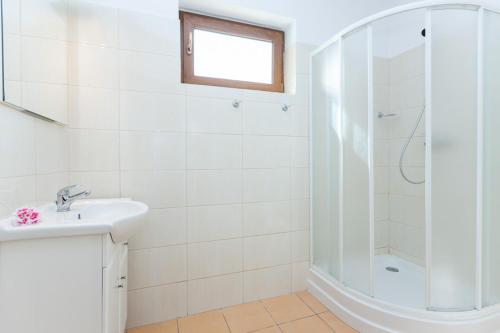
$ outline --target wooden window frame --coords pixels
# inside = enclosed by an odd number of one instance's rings
[[[182,82],[192,84],[216,86],[276,92],[284,92],[284,32],[277,30],[218,18],[180,11],[181,31],[181,42]],[[194,74],[194,59],[193,55],[196,50],[196,44],[194,40],[191,55],[187,52],[190,34],[195,29],[223,33],[234,36],[243,37],[272,42],[273,46],[273,63],[272,84],[267,84],[263,83],[196,76]]]

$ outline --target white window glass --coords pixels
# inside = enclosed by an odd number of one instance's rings
[[[273,46],[272,42],[207,31],[203,30],[195,29],[193,39],[194,53],[194,76],[244,81],[268,84],[272,84],[273,76]]]

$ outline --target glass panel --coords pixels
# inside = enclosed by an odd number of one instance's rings
[[[339,102],[340,90],[340,66],[339,47],[337,42],[313,57],[312,62],[312,131],[311,135],[312,143],[312,212],[313,224],[314,264],[325,272],[338,279],[340,267],[339,248],[339,236],[338,225],[339,221],[340,149],[340,126],[339,122],[340,110]]]
[[[370,276],[370,249],[369,214],[368,131],[368,32],[366,28],[353,33],[345,38],[343,42],[343,72],[344,86],[343,103],[344,107],[343,114],[343,183],[347,186],[343,186],[343,233],[344,257],[343,261],[344,283],[348,286],[364,293],[369,294]]]
[[[374,296],[379,299],[401,305],[423,309],[426,307],[425,262],[425,144],[425,123],[424,119],[425,91],[425,39],[422,35],[422,31],[425,27],[425,10],[413,10],[386,17],[373,23],[374,109],[374,137],[375,216]],[[402,170],[398,167],[402,160]]]
[[[500,248],[500,207],[498,203],[500,199],[500,149],[498,148],[500,141],[500,95],[498,91],[500,84],[500,38],[500,15],[496,13],[485,11],[484,22],[484,74],[484,156],[483,209],[484,214],[483,247],[483,305],[486,306],[500,303]]]
[[[195,29],[193,38],[194,52],[194,73],[196,76],[207,77],[272,84],[273,54],[273,46],[272,42],[253,39]]]
[[[476,192],[476,117],[477,101],[476,94],[477,72],[477,12],[471,10],[455,9],[443,9],[431,11],[432,27],[431,33],[432,43],[432,93],[431,126],[432,130],[431,163],[432,184],[431,189],[432,242],[431,246],[430,307],[435,310],[464,310],[473,309],[475,302],[475,236]]]

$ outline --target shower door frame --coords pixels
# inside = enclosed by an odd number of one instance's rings
[[[354,31],[366,28],[368,33],[367,45],[368,49],[368,142],[369,204],[370,260],[370,288],[369,297],[378,302],[387,303],[374,298],[374,257],[375,253],[374,242],[374,166],[373,162],[374,142],[373,122],[374,118],[373,87],[373,38],[372,23],[386,17],[401,13],[420,9],[425,10],[425,27],[429,37],[425,41],[425,96],[426,114],[425,121],[426,131],[425,138],[426,142],[425,155],[425,236],[425,258],[426,284],[425,289],[426,309],[414,309],[392,304],[395,309],[428,313],[431,317],[440,318],[442,314],[448,318],[461,314],[476,313],[483,308],[482,299],[483,251],[483,185],[484,131],[483,127],[484,113],[484,91],[483,86],[484,72],[484,16],[485,10],[500,14],[500,9],[493,8],[478,1],[441,1],[435,0],[415,3],[394,8],[366,18],[346,28],[311,53],[310,60],[310,73],[312,73],[313,58],[330,45],[338,43],[342,73],[339,98],[340,110],[340,118],[344,119],[343,39]],[[458,7],[468,10],[474,9],[477,13],[477,87],[476,170],[475,253],[475,271],[474,310],[465,310],[461,312],[438,312],[428,311],[430,306],[432,247],[432,197],[431,193],[432,177],[431,149],[432,145],[432,102],[432,10],[442,7]],[[343,237],[344,227],[343,211],[342,207],[343,201],[343,144],[342,140],[339,152],[340,165],[338,238],[339,268],[339,281],[326,274],[314,266],[314,229],[313,210],[310,211],[310,249],[311,272],[326,279],[332,283],[355,295],[363,297],[361,293],[344,285]],[[309,122],[310,134],[314,132],[313,123]],[[498,307],[494,305],[487,308],[487,313]],[[313,161],[312,148],[310,155],[311,166]],[[313,112],[311,97],[310,104],[310,112]],[[310,179],[312,180],[313,167],[310,171]],[[312,208],[313,194],[309,200]],[[312,181],[310,193],[314,193]],[[312,83],[309,90],[312,97]],[[340,135],[343,139],[343,130]]]

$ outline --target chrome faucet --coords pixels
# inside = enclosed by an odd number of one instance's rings
[[[80,185],[71,185],[60,189],[57,193],[57,198],[56,202],[57,212],[66,212],[70,210],[72,204],[77,200],[83,198],[87,197],[92,193],[89,191],[83,191],[73,195],[70,194],[71,190],[76,188],[80,188]]]

